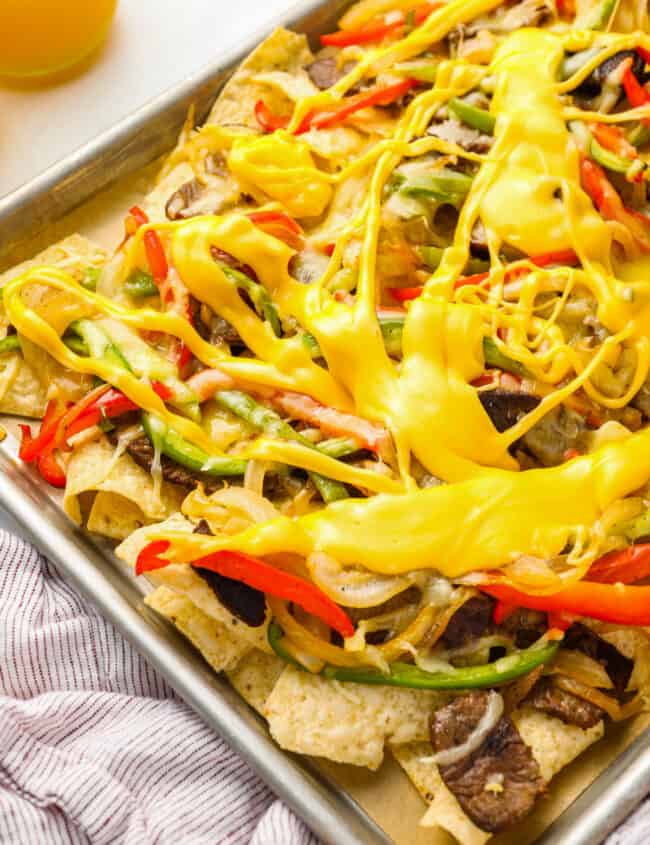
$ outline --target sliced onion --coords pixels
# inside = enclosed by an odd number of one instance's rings
[[[268,465],[267,462],[255,460],[249,460],[246,468],[244,478],[244,488],[252,492],[261,497],[263,493],[264,480]]]
[[[227,487],[209,495],[199,488],[188,495],[183,502],[182,510],[185,515],[193,519],[206,519],[215,533],[221,529],[229,517],[243,517],[250,523],[269,521],[277,517],[279,513],[269,500],[250,490],[239,487]]]
[[[332,557],[323,553],[318,552],[310,555],[307,559],[307,566],[315,584],[333,600],[347,607],[358,608],[377,607],[424,578],[426,574],[413,573],[407,576],[384,576],[351,568],[344,568]]]
[[[561,649],[557,654],[552,664],[549,668],[549,674],[559,674],[570,677],[579,682],[593,688],[611,689],[613,684],[603,666],[595,660],[578,651]]]
[[[420,758],[421,763],[433,763],[439,766],[445,766],[453,764],[467,757],[479,748],[496,726],[504,711],[504,704],[502,696],[498,692],[491,690],[488,696],[487,706],[484,713],[475,728],[463,744],[438,752],[430,757]]]
[[[642,706],[642,701],[639,695],[623,706],[610,696],[571,678],[557,677],[555,681],[556,686],[572,694],[597,706],[607,713],[613,721],[621,721],[639,712]]]

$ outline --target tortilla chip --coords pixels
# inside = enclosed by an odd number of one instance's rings
[[[52,358],[48,362],[47,372],[41,372],[28,364],[19,351],[0,358],[0,413],[39,418],[43,416],[47,400],[47,392],[51,378],[64,371]],[[57,267],[80,279],[88,266],[100,267],[106,261],[106,253],[100,246],[80,235],[75,234],[51,246],[34,257],[0,274],[0,289],[10,280],[34,267],[45,265]],[[0,325],[6,328],[8,322],[3,312]]]
[[[438,706],[445,697],[438,693],[388,687],[379,687],[341,683],[325,679],[287,666],[270,695],[264,709],[272,735],[281,746],[289,750],[362,766],[375,770],[382,763],[385,742],[400,744],[425,739],[428,734],[428,720],[433,707]]]
[[[258,627],[250,627],[233,615],[218,599],[211,587],[187,564],[174,564],[147,574],[147,578],[154,584],[164,586],[185,597],[207,616],[217,621],[233,635],[250,647],[254,646],[264,651],[271,652],[267,639],[268,615],[263,625]],[[127,538],[116,550],[116,555],[134,567],[139,551],[148,543],[151,532],[172,531],[193,531],[193,525],[180,514],[175,514],[164,522],[140,529]]]
[[[255,49],[244,61],[225,86],[214,105],[206,122],[210,124],[233,124],[244,125],[259,130],[259,125],[254,114],[254,106],[258,100],[263,99],[272,110],[279,110],[281,106],[285,111],[289,111],[289,100],[284,92],[274,91],[267,84],[254,81],[258,74],[268,75],[273,72],[278,71],[298,75],[302,68],[313,59],[305,36],[294,33],[279,27]]]
[[[138,527],[163,519],[179,509],[184,492],[173,486],[163,482],[158,497],[151,475],[139,466],[125,453],[115,459],[115,448],[105,438],[82,445],[74,451],[67,466],[67,480],[64,497],[64,510],[77,523],[82,523],[81,495],[88,492],[101,492],[113,495],[95,498],[88,519],[88,528],[121,540]]]
[[[455,797],[446,787],[435,764],[431,763],[421,762],[422,758],[430,757],[432,752],[430,742],[417,742],[399,746],[391,746],[391,752],[405,772],[429,807],[421,821],[422,825],[428,827],[439,827],[447,831],[463,845],[483,845],[492,835],[479,829],[464,812]]]
[[[273,654],[268,654],[258,649],[253,649],[242,658],[235,668],[226,672],[228,679],[237,692],[242,696],[247,703],[259,713],[263,714],[264,706],[286,665],[282,660]]]
[[[252,648],[213,618],[209,617],[198,608],[186,597],[162,585],[144,599],[146,604],[172,622],[194,645],[213,669],[218,672],[235,668],[243,656]]]
[[[391,748],[392,753],[429,806],[421,822],[424,827],[442,827],[464,845],[483,845],[492,835],[480,829],[467,817],[457,800],[444,783],[435,764],[422,762],[422,758],[431,757],[431,746],[429,742],[418,742]],[[565,724],[560,720],[529,708],[524,708],[514,713],[512,718],[524,742],[529,745],[538,764],[542,778],[547,782],[604,735],[604,726],[602,722],[587,730]]]
[[[512,718],[524,742],[531,747],[534,756],[539,766],[542,778],[547,782],[604,735],[604,725],[602,721],[590,728],[583,729],[573,725],[568,725],[558,719],[528,707],[524,707],[513,713]]]

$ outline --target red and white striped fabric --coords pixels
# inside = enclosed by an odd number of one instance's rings
[[[64,582],[57,570],[27,543],[0,530],[0,844],[5,845],[114,845],[158,845],[188,843],[195,845],[317,845],[317,840],[304,824],[279,802],[243,761],[186,706],[119,634]]]

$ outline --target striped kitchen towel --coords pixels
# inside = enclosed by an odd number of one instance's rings
[[[0,845],[185,845],[318,845],[318,840],[296,816],[278,800],[238,756],[186,706],[125,640],[65,583],[55,568],[26,542],[0,530]],[[647,800],[608,841],[606,845],[646,845],[650,840],[650,806]]]
[[[5,845],[159,845],[189,843],[193,845],[317,845],[317,838],[280,802],[238,756],[185,705],[124,639],[66,584],[55,568],[27,543],[0,530],[0,844]]]

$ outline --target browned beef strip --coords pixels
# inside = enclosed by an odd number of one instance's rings
[[[602,720],[605,714],[601,708],[554,685],[552,678],[546,677],[539,680],[523,703],[559,719],[564,722],[585,729],[592,727]]]
[[[514,637],[515,645],[519,648],[528,648],[544,634],[548,627],[546,613],[540,611],[518,608],[505,618],[499,627],[501,631]]]
[[[485,153],[492,147],[493,137],[463,124],[458,120],[451,118],[429,125],[426,134],[457,145],[470,152]]]
[[[493,630],[492,618],[495,604],[495,600],[484,594],[480,594],[467,600],[454,614],[449,622],[441,640],[448,649],[459,648],[489,633]]]
[[[565,633],[563,641],[563,647],[580,651],[595,660],[603,666],[613,684],[614,690],[619,699],[623,696],[631,676],[634,664],[633,660],[626,657],[613,645],[602,638],[589,628],[581,623],[574,623]]]
[[[464,811],[478,827],[487,832],[495,833],[517,824],[530,812],[538,795],[544,791],[544,785],[537,762],[510,719],[504,715],[479,748],[458,762],[440,767],[440,774],[446,785],[459,802]],[[487,707],[489,692],[479,691],[460,696],[433,714],[431,722],[431,740],[435,753],[463,744],[477,726]],[[501,791],[486,789],[492,781],[500,782]]]
[[[550,411],[543,417],[522,437],[520,442],[523,448],[544,466],[557,466],[565,461],[565,454],[568,449],[576,448],[581,450],[587,429],[587,424],[581,415],[563,405],[560,405]]]
[[[316,87],[322,90],[326,90],[335,84],[354,67],[355,62],[347,62],[339,69],[336,56],[322,56],[316,58],[313,62],[306,66],[305,70]],[[358,90],[358,86],[353,86],[348,93],[354,93]]]
[[[540,403],[540,398],[531,394],[511,392],[506,390],[496,389],[478,393],[480,401],[498,432],[502,432],[513,426],[521,417],[535,408]]]
[[[194,472],[180,465],[163,454],[161,461],[162,477],[167,481],[189,489],[195,489],[200,482],[207,493],[212,493],[224,486],[223,480],[200,472]],[[147,437],[143,435],[130,442],[126,449],[138,465],[150,472],[154,457],[154,448]]]
[[[194,566],[194,571],[206,581],[221,602],[231,613],[250,627],[260,627],[264,623],[266,616],[266,601],[264,593],[242,582],[222,575],[211,570],[200,567]],[[206,520],[201,520],[194,529],[194,533],[208,535],[212,533]]]
[[[195,177],[179,187],[169,198],[165,206],[165,211],[166,215],[169,220],[179,220],[191,215],[187,212],[188,207],[199,197],[202,189],[201,184]]]

